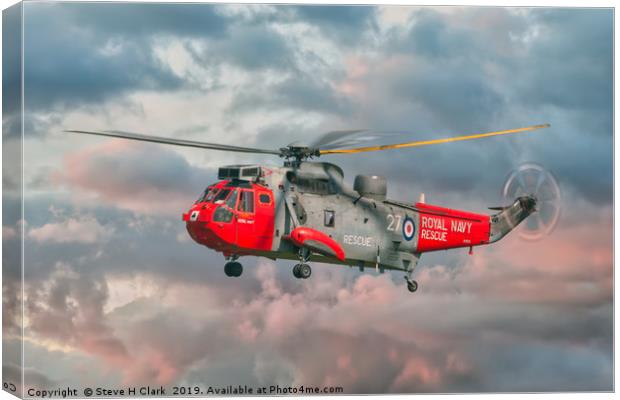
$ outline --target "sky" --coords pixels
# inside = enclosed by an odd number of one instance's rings
[[[3,240],[5,247],[18,245],[21,226],[25,239],[24,306],[26,387],[153,385],[341,385],[346,393],[431,393],[542,391],[608,391],[613,389],[613,244],[612,9],[466,7],[213,5],[195,4],[27,3],[24,7],[24,222],[19,218],[19,168],[3,166]],[[314,263],[310,280],[294,279],[291,262],[242,257],[244,276],[232,280],[223,274],[224,257],[191,241],[180,218],[206,186],[216,180],[217,166],[240,163],[280,163],[273,157],[178,148],[64,133],[64,129],[115,130],[264,148],[278,148],[297,140],[308,141],[330,130],[366,128],[418,140],[520,127],[549,122],[552,128],[520,135],[377,153],[332,156],[325,160],[342,166],[348,183],[359,173],[387,176],[389,198],[413,203],[423,191],[428,203],[483,213],[491,206],[502,205],[501,188],[510,171],[526,162],[536,162],[553,173],[562,191],[562,212],[554,232],[536,242],[523,241],[515,232],[493,246],[424,254],[414,276],[421,288],[413,295],[407,291],[401,273],[380,273]],[[14,377],[19,367],[7,360],[19,353],[19,261],[5,250],[3,283],[4,375]],[[15,148],[20,138],[20,110],[5,101],[2,118],[4,150]],[[19,70],[5,67],[4,98],[16,97]],[[4,43],[4,60],[20,48]]]

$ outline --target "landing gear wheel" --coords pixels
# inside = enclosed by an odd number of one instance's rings
[[[229,262],[225,264],[224,270],[226,275],[230,277],[237,277],[241,276],[243,271],[243,267],[241,263],[237,262]]]
[[[302,279],[306,279],[310,277],[312,272],[311,267],[307,264],[299,264],[298,272],[300,276]]]
[[[307,264],[296,264],[293,268],[293,274],[296,278],[301,279],[306,279],[310,277],[312,272],[311,267]]]
[[[416,281],[414,280],[411,280],[407,281],[407,286],[408,290],[412,293],[416,292],[418,288],[418,285]]]

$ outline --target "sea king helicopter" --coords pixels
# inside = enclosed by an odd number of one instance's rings
[[[224,267],[225,275],[232,277],[240,277],[244,268],[237,260],[242,256],[260,256],[272,259],[298,260],[292,269],[295,278],[308,279],[311,275],[310,261],[358,267],[362,271],[369,267],[384,273],[385,269],[403,271],[409,292],[415,292],[419,286],[412,276],[422,253],[455,248],[471,248],[497,242],[538,209],[539,204],[551,199],[540,201],[536,193],[545,178],[542,174],[531,185],[523,185],[512,192],[517,196],[509,206],[491,208],[496,214],[485,215],[426,204],[423,193],[416,203],[387,199],[387,182],[384,177],[372,175],[356,175],[352,188],[345,184],[343,170],[335,164],[309,161],[314,158],[337,154],[349,154],[424,146],[526,132],[549,127],[549,123],[522,128],[437,139],[376,146],[342,148],[337,144],[361,130],[328,132],[311,145],[296,143],[277,149],[261,149],[153,136],[117,131],[95,131],[69,130],[71,132],[213,150],[275,155],[285,159],[281,167],[261,165],[229,165],[218,169],[218,182],[209,186],[182,217],[191,238],[196,242],[223,254],[227,262]]]

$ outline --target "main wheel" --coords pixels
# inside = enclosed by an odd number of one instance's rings
[[[293,273],[294,277],[300,279],[301,277],[299,270],[300,264],[296,264],[293,268]]]
[[[418,290],[418,285],[416,281],[414,280],[412,280],[407,282],[407,286],[408,290],[412,293]]]
[[[299,264],[299,269],[298,267],[299,274],[302,279],[306,279],[310,277],[312,272],[311,267],[307,264]]]
[[[226,275],[230,277],[237,277],[241,276],[243,271],[243,267],[241,263],[237,262],[230,262],[226,263],[224,268],[225,272]]]
[[[232,266],[230,265],[233,263],[227,262],[224,267],[224,271],[226,275],[226,276],[231,277],[233,276]]]

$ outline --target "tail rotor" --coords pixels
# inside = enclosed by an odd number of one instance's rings
[[[561,207],[561,194],[559,186],[554,176],[540,165],[533,163],[527,163],[521,165],[510,173],[503,187],[502,194],[504,201],[507,203],[519,197],[527,196],[535,200],[535,212],[526,219],[518,230],[519,236],[527,240],[538,240],[552,232],[556,225],[560,215]],[[511,226],[514,228],[518,222]]]

